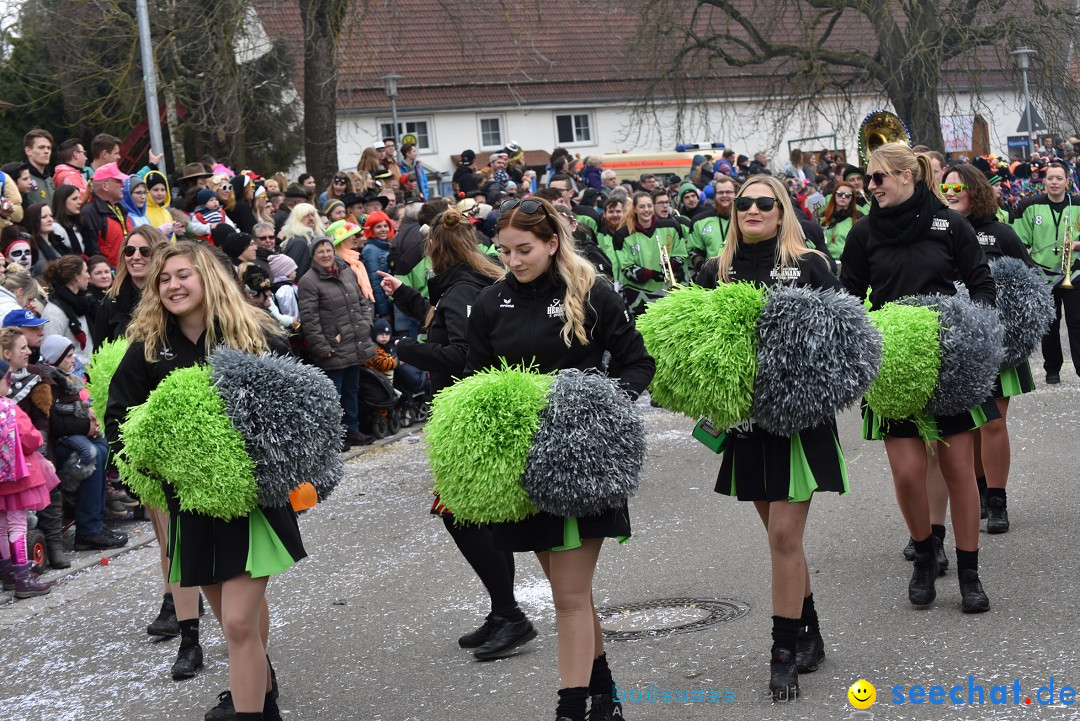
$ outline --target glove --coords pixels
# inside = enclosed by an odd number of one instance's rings
[[[650,269],[638,266],[634,266],[627,269],[627,275],[629,279],[636,283],[645,283],[653,279],[654,275],[654,271]]]

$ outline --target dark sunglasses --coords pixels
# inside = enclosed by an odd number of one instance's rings
[[[347,179],[343,178],[334,178],[333,181],[336,184],[345,184],[347,183]]]
[[[138,252],[143,258],[149,258],[152,253],[152,248],[148,246],[140,246],[126,245],[123,252],[126,257],[133,257]]]
[[[253,237],[257,240],[274,240],[276,236],[270,235],[262,235]]]
[[[539,200],[531,199],[527,199],[523,200],[514,198],[506,201],[500,205],[500,215],[510,212],[515,208],[520,208],[521,211],[527,215],[535,214],[538,209],[542,211],[550,226],[554,234],[558,235],[558,227],[555,220],[549,213]]]
[[[850,192],[838,192],[834,195],[839,198],[852,198],[853,196],[854,195]]]
[[[959,194],[966,190],[966,185],[962,183],[942,183],[939,187],[943,194],[951,192],[954,194]]]
[[[742,196],[735,198],[734,203],[737,210],[741,212],[748,212],[752,206],[756,205],[761,212],[769,212],[777,205],[777,199],[772,197],[754,197]]]
[[[872,180],[878,186],[883,185],[885,178],[891,173],[887,173],[880,171],[872,173],[867,173],[864,177],[864,184],[868,186]]]

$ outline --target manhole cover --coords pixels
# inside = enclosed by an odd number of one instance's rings
[[[697,631],[718,623],[741,618],[749,612],[749,607],[743,602],[731,599],[670,598],[616,606],[597,608],[603,635],[609,640],[630,640]]]

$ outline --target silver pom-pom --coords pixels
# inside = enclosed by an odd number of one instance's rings
[[[965,294],[950,296],[936,294],[911,297],[902,302],[932,307],[939,313],[941,359],[937,383],[925,410],[934,415],[956,415],[972,408],[985,400],[991,395],[1004,355],[1002,326],[996,309],[970,300]]]
[[[527,457],[526,469],[520,481],[537,509],[561,516],[591,516],[622,505],[637,490],[646,453],[644,424],[640,413],[628,396],[613,380],[598,373],[565,368],[557,373]]]
[[[770,290],[758,323],[759,347],[757,352],[758,370],[754,388],[753,416],[758,425],[772,434],[786,436],[825,423],[838,411],[856,404],[867,390],[880,369],[882,353],[882,335],[870,321],[864,305],[852,296],[834,291],[791,286],[776,286]]]
[[[997,288],[997,308],[1004,330],[1004,344],[1005,353],[1002,369],[1015,368],[1026,360],[1039,345],[1055,317],[1055,306],[1051,288],[1039,271],[1012,257],[1001,257],[990,262],[989,266]]]
[[[244,438],[247,451],[255,465],[259,504],[270,507],[290,505],[289,493],[303,482],[313,483],[320,501],[328,497],[343,475],[340,399],[333,383],[319,370],[293,359],[269,354],[256,355],[221,347],[210,355],[211,377],[233,424]]]

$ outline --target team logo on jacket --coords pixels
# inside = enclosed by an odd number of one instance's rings
[[[983,232],[977,232],[977,238],[980,244],[984,246],[991,246],[995,245],[995,240],[994,236],[989,235]]]
[[[948,219],[944,218],[934,218],[932,222],[931,231],[948,231],[949,227],[949,223]]]
[[[801,269],[798,267],[779,267],[773,269],[770,273],[770,277],[774,280],[782,282],[785,281],[793,281],[801,278]]]
[[[547,316],[550,318],[558,317],[560,318],[564,316],[565,310],[560,298],[554,298],[547,309]]]
[[[512,298],[501,298],[502,302],[499,308],[507,308],[512,309],[515,307],[512,301]]]

